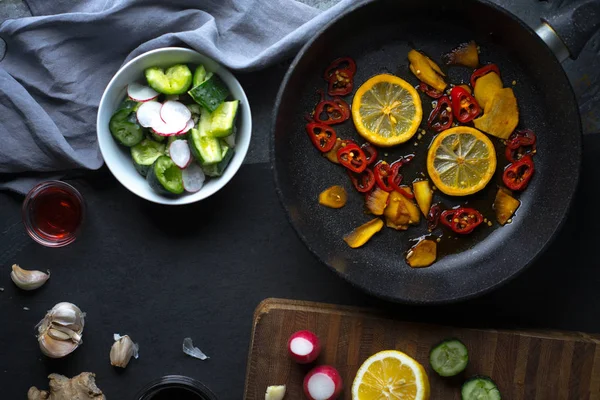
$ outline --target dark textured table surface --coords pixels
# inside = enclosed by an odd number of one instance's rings
[[[96,372],[98,383],[110,399],[133,399],[134,394],[150,380],[168,374],[184,374],[203,381],[222,399],[241,399],[253,309],[266,297],[280,297],[382,308],[401,319],[472,327],[554,329],[600,333],[600,295],[600,273],[595,250],[600,234],[596,228],[600,135],[584,136],[584,166],[580,188],[571,215],[556,241],[540,260],[513,282],[481,298],[459,304],[437,307],[410,307],[381,302],[354,289],[314,259],[293,232],[276,197],[267,158],[268,132],[274,96],[287,66],[281,64],[266,71],[239,76],[253,106],[254,136],[248,162],[228,186],[210,199],[191,206],[170,208],[147,203],[122,188],[105,168],[70,182],[79,188],[89,204],[86,225],[79,241],[63,249],[49,249],[38,246],[26,234],[20,220],[20,197],[0,193],[0,290],[0,400],[23,399],[29,386],[47,387],[46,375],[55,372],[73,376],[83,371]],[[51,360],[40,355],[33,328],[49,308],[61,301],[71,301],[87,312],[83,346],[65,359]],[[108,357],[113,333],[130,334],[140,345],[140,356],[123,371],[111,368]],[[31,268],[53,271],[49,283],[36,292],[21,292],[10,282],[9,273],[12,263]],[[527,9],[516,6],[526,0],[514,0],[503,3],[533,24],[538,9],[550,5],[529,0]],[[183,355],[180,344],[187,335],[212,358],[203,362]],[[19,17],[27,10],[16,0],[4,0],[0,2],[0,17]],[[576,62],[565,65],[577,91],[577,76],[586,65],[573,72]]]

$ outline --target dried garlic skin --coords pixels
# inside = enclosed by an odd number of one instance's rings
[[[38,332],[38,340],[42,353],[51,358],[61,358],[73,352],[82,342],[82,336],[84,325],[85,314],[74,304],[66,302],[62,302],[53,307],[40,322],[37,326]]]
[[[209,358],[209,357],[202,352],[198,347],[194,347],[191,337],[190,339],[189,337],[184,339],[183,344],[183,352],[188,355],[194,358],[200,359],[201,360],[205,360]]]
[[[15,264],[12,267],[12,271],[10,274],[11,279],[20,289],[29,291],[37,289],[44,285],[50,277],[50,272],[45,273],[41,271],[33,270],[26,270],[22,268],[19,265]]]
[[[139,346],[133,342],[131,338],[127,335],[122,336],[118,334],[114,335],[115,342],[111,348],[110,357],[111,365],[122,368],[126,368],[128,364],[132,357],[138,358]]]

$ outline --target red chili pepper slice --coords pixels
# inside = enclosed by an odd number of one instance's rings
[[[503,182],[510,190],[517,191],[525,190],[535,170],[534,162],[531,155],[525,155],[519,160],[507,166],[503,174]]]
[[[453,114],[460,123],[466,123],[477,117],[481,112],[481,108],[473,96],[465,89],[456,85],[451,91],[452,105]]]
[[[365,193],[369,191],[374,187],[375,183],[375,179],[373,171],[367,167],[362,173],[358,174],[354,173],[349,170],[347,172],[353,184],[357,191],[361,193]]]
[[[518,130],[513,132],[507,141],[507,147],[510,147],[512,149],[517,149],[522,146],[534,146],[536,143],[536,136],[534,132],[528,129],[524,129],[522,130]]]
[[[350,115],[349,108],[346,103],[346,106],[340,105],[339,101],[333,100],[326,100],[322,90],[317,90],[321,97],[319,102],[315,108],[313,117],[315,121],[329,125],[341,123],[347,120]]]
[[[340,69],[335,71],[328,83],[328,94],[332,96],[343,96],[347,95],[351,93],[353,89],[353,74],[351,74],[349,70],[344,69]]]
[[[371,144],[369,142],[365,142],[361,147],[361,148],[365,154],[367,161],[367,165],[371,165],[372,164],[377,160],[378,152],[376,148]]]
[[[324,80],[328,82],[330,81],[336,70],[342,70],[347,71],[352,78],[356,72],[356,64],[352,58],[348,57],[342,57],[333,61],[326,69],[324,75]]]
[[[379,187],[383,190],[390,193],[393,189],[389,181],[389,179],[392,173],[392,169],[388,163],[384,161],[379,161],[374,168],[374,173],[376,182]]]
[[[362,149],[358,145],[351,143],[340,148],[337,153],[338,161],[345,167],[351,171],[356,173],[360,173],[364,171],[368,165],[366,156]]]
[[[351,115],[351,110],[349,104],[340,97],[336,95],[332,100],[334,103],[338,105],[340,109],[344,112],[344,116],[345,120],[349,119]]]
[[[496,64],[489,64],[476,70],[472,74],[470,79],[471,87],[474,88],[476,83],[476,80],[481,77],[491,72],[494,72],[500,76],[500,72]]]
[[[400,169],[404,164],[408,162],[403,157],[390,165],[390,172],[388,178],[388,185],[393,191],[397,191],[405,197],[411,199],[415,196],[408,192],[402,187],[400,186],[402,182],[403,178],[403,174],[400,174]]]
[[[427,122],[429,127],[435,131],[440,132],[447,129],[451,127],[453,121],[452,106],[450,100],[448,96],[442,96],[437,100],[437,104],[431,113],[429,117]]]
[[[306,130],[311,140],[316,148],[323,153],[327,152],[332,149],[336,141],[337,136],[335,130],[331,126],[318,122],[314,121],[310,122],[306,125]]]
[[[426,94],[430,97],[434,99],[438,99],[443,96],[444,92],[440,92],[423,82],[420,82],[418,89]]]
[[[471,208],[460,207],[460,208],[445,211],[441,213],[440,220],[442,224],[448,227],[456,233],[462,234],[466,234],[470,233],[483,222],[483,215],[476,210]]]
[[[435,230],[438,226],[441,214],[441,209],[439,205],[435,204],[431,206],[427,216],[427,222],[428,230],[431,231]]]

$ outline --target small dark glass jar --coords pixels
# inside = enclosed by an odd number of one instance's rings
[[[135,400],[217,400],[216,396],[204,385],[198,381],[188,377],[177,375],[168,375],[153,381],[149,384],[136,396]]]

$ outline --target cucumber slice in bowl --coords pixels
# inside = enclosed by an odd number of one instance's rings
[[[150,187],[158,193],[165,195],[178,195],[184,192],[183,182],[181,169],[167,156],[161,155],[154,163],[148,171],[146,179]]]
[[[461,396],[462,400],[501,400],[501,395],[494,381],[490,377],[484,376],[474,376],[466,381],[463,385],[461,391]]]
[[[149,139],[146,139],[131,148],[131,154],[134,165],[136,169],[142,176],[146,176],[149,169],[159,157],[165,153],[165,145]]]
[[[130,147],[134,146],[142,141],[144,137],[144,132],[142,126],[136,121],[135,112],[133,108],[124,108],[117,111],[111,118],[109,124],[109,129],[112,135],[117,141],[119,143],[125,146]]]
[[[436,345],[430,350],[430,362],[431,366],[440,376],[445,377],[455,376],[466,369],[468,362],[468,351],[465,345],[458,339],[447,339]]]
[[[188,92],[192,99],[212,113],[217,109],[229,95],[229,90],[225,84],[218,75],[214,74],[197,86],[194,87]]]
[[[235,124],[239,103],[238,99],[234,101],[228,101],[221,104],[211,115],[211,123],[209,133],[210,136],[215,137],[226,137],[232,134]]]
[[[145,70],[145,76],[148,83],[151,88],[160,93],[168,95],[183,94],[190,88],[192,81],[192,74],[188,66],[184,64],[177,64],[166,69],[155,67],[150,67]]]

